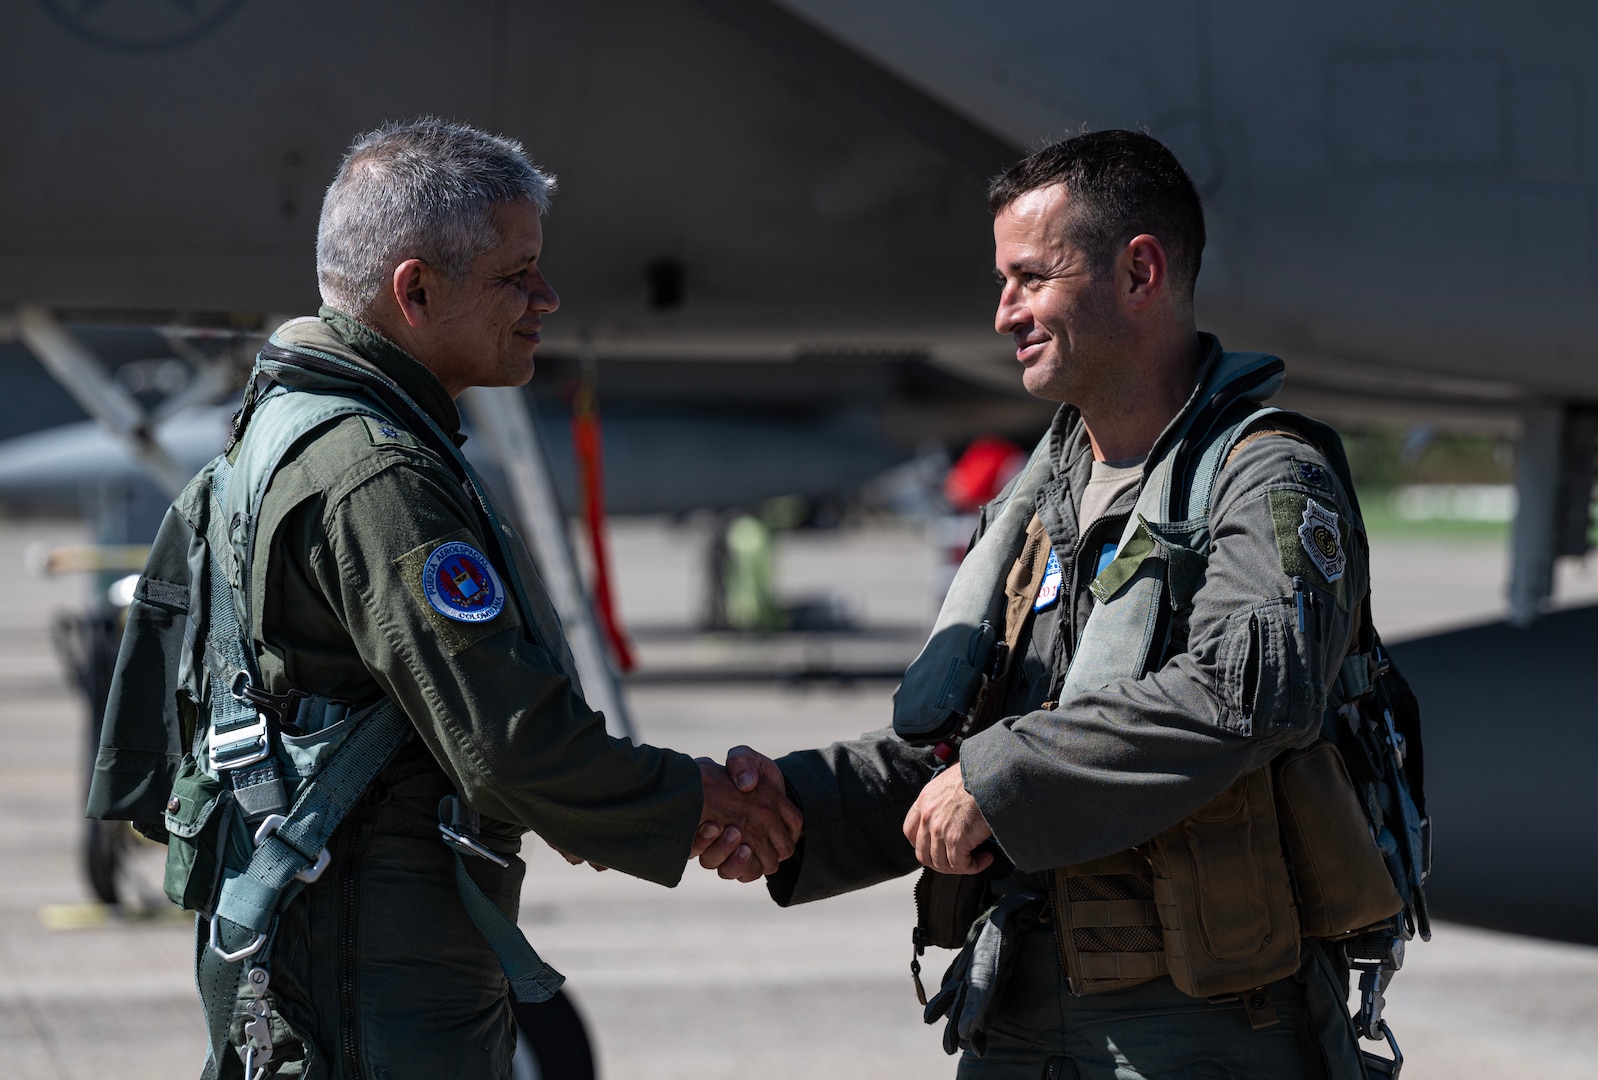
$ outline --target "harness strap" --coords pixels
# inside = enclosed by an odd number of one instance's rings
[[[462,902],[474,925],[488,942],[508,980],[512,993],[519,1002],[536,1003],[546,1001],[556,993],[565,981],[562,975],[540,957],[514,922],[489,899],[469,876],[459,850],[455,848],[456,880]]]
[[[333,832],[413,730],[408,718],[393,700],[385,698],[357,717],[348,736],[305,788],[283,823],[257,843],[247,868],[241,871],[226,869],[215,911],[216,919],[258,934],[269,933],[276,917],[307,883],[299,876],[313,869]]]

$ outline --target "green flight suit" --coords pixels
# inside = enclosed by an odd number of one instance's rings
[[[503,911],[515,917],[525,868],[516,855],[523,832],[534,831],[561,849],[661,884],[674,885],[683,872],[703,804],[698,768],[686,755],[611,737],[574,685],[564,641],[540,640],[511,601],[486,622],[457,622],[431,604],[421,584],[426,557],[445,542],[463,541],[493,560],[468,496],[440,459],[400,426],[360,416],[339,419],[290,452],[267,488],[259,521],[251,629],[265,689],[278,694],[294,687],[363,705],[385,694],[401,706],[416,730],[332,837],[331,866],[282,913],[272,959],[271,1000],[280,1017],[277,1062],[296,1057],[281,1074],[345,1080],[508,1077],[515,1035],[503,973],[460,902],[454,877],[455,856],[438,838],[438,803],[456,791],[482,816],[481,840],[511,861],[509,870],[469,857],[468,872]],[[290,347],[324,351],[375,368],[399,384],[458,443],[459,415],[442,385],[421,363],[355,320],[324,307],[320,319],[295,320],[277,334]],[[509,544],[535,605],[549,605],[523,543],[512,533]]]
[[[1081,863],[1141,844],[1196,811],[1243,775],[1317,736],[1328,686],[1336,674],[1369,581],[1362,526],[1322,452],[1300,440],[1278,435],[1247,441],[1217,478],[1210,511],[1212,544],[1203,583],[1171,629],[1171,649],[1142,677],[1116,679],[1054,711],[1072,656],[1095,602],[1089,590],[1104,543],[1118,540],[1137,495],[1129,490],[1083,535],[1077,518],[1093,458],[1079,412],[1062,407],[1049,434],[1051,471],[1034,505],[1063,567],[1058,600],[1029,614],[1013,662],[1001,721],[962,743],[962,779],[1016,870],[993,887],[997,897],[1025,889],[1048,894],[1051,868]],[[1075,998],[1062,971],[1053,926],[1045,919],[1019,934],[1009,981],[993,1011],[984,1055],[965,1050],[959,1075],[1104,1080],[1176,1075],[1267,1079],[1360,1076],[1352,1029],[1340,1002],[1347,988],[1319,945],[1308,945],[1299,975],[1267,988],[1281,1023],[1255,1032],[1238,1000],[1219,1005],[1181,995],[1167,976],[1127,989]],[[767,882],[773,898],[783,906],[838,894],[918,869],[913,850],[901,833],[903,818],[938,764],[929,749],[908,746],[887,729],[826,748],[789,754],[778,762],[805,814],[805,831],[797,852]],[[1348,568],[1334,584],[1308,567],[1294,529],[1309,498],[1330,507],[1343,525]],[[1295,576],[1316,593],[1306,625],[1294,632]],[[1197,387],[1222,354],[1215,338],[1201,334],[1205,355]],[[1195,394],[1171,427],[1202,403]]]

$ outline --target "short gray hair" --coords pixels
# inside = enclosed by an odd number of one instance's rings
[[[501,240],[491,215],[495,205],[527,200],[546,213],[556,180],[533,165],[520,142],[461,124],[426,117],[404,122],[386,124],[354,140],[324,198],[319,222],[316,256],[318,282],[323,302],[356,317],[367,313],[388,283],[395,266],[407,259],[418,258],[455,281],[463,277],[472,260]]]

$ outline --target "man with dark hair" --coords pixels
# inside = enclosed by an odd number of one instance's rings
[[[1336,434],[1309,419],[1260,407],[1282,382],[1275,357],[1229,353],[1194,324],[1193,289],[1205,235],[1195,188],[1169,151],[1144,133],[1107,130],[1045,147],[992,184],[999,333],[1011,336],[1027,391],[1062,405],[1026,468],[987,508],[929,640],[896,693],[893,728],[778,761],[806,817],[798,850],[767,883],[779,905],[811,901],[926,867],[917,891],[916,945],[964,946],[928,1007],[928,1022],[947,1016],[945,1049],[963,1051],[959,1076],[1110,1078],[1197,1076],[1270,1078],[1362,1076],[1359,1053],[1345,1008],[1347,970],[1298,910],[1273,800],[1273,769],[1318,738],[1330,688],[1353,644],[1368,580],[1365,541]],[[1392,916],[1382,879],[1355,920]],[[767,762],[743,746],[728,758],[735,773]]]
[[[1090,133],[1047,146],[998,175],[989,188],[989,209],[995,217],[1026,193],[1059,184],[1072,193],[1073,211],[1066,228],[1072,245],[1104,266],[1131,236],[1144,233],[1159,237],[1167,258],[1174,291],[1191,301],[1206,238],[1201,201],[1188,175],[1171,152],[1156,140],[1137,132],[1112,130]]]
[[[167,895],[201,914],[196,971],[210,1035],[207,1078],[289,1074],[312,1078],[507,1078],[516,1034],[507,989],[525,1001],[546,999],[561,982],[517,933],[522,835],[533,830],[564,852],[671,886],[694,854],[726,876],[753,880],[791,851],[798,820],[774,773],[736,789],[720,764],[610,736],[585,699],[558,620],[526,549],[463,456],[456,398],[470,386],[519,386],[531,378],[543,320],[559,303],[541,268],[542,220],[554,181],[534,167],[516,141],[427,118],[383,127],[356,140],[324,198],[316,261],[325,307],[279,328],[261,353],[227,450],[185,489],[164,522],[130,612],[89,801],[93,817],[131,819],[169,843]]]

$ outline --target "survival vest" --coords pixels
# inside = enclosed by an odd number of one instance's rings
[[[1238,994],[1292,974],[1299,966],[1301,937],[1337,940],[1361,978],[1360,1034],[1397,1046],[1381,1017],[1382,992],[1401,959],[1404,939],[1430,934],[1422,885],[1429,871],[1430,824],[1424,809],[1418,708],[1371,625],[1367,595],[1347,654],[1329,692],[1319,740],[1243,777],[1195,814],[1133,850],[1052,872],[1051,903],[1062,960],[1074,994],[1128,987],[1168,973],[1181,991],[1200,998]],[[1337,433],[1314,420],[1261,405],[1281,387],[1284,364],[1265,354],[1225,353],[1205,375],[1195,401],[1156,447],[1115,558],[1089,586],[1097,602],[1070,663],[1056,708],[1119,677],[1140,677],[1166,660],[1172,612],[1188,607],[1205,577],[1209,543],[1209,502],[1216,478],[1240,442],[1265,426],[1319,446],[1355,500]],[[995,722],[1013,652],[1043,571],[1050,544],[1032,507],[1051,470],[1047,434],[1007,492],[990,509],[989,526],[964,560],[928,640],[895,696],[894,728],[909,743],[937,746],[940,758],[952,760],[961,740]],[[985,882],[926,871],[917,886],[916,946],[958,947],[973,935],[987,901]],[[1315,598],[1299,590],[1299,616]]]
[[[128,615],[89,795],[90,817],[130,820],[168,845],[164,888],[171,901],[199,914],[201,943],[195,966],[211,1040],[207,1077],[240,1076],[239,1061],[224,1053],[238,1009],[243,1011],[242,1075],[253,1079],[271,1058],[270,958],[279,912],[321,876],[331,859],[325,845],[339,824],[414,729],[408,717],[387,697],[361,709],[299,688],[278,696],[263,691],[251,637],[251,578],[262,499],[287,451],[343,417],[362,415],[403,428],[436,452],[471,494],[515,599],[530,619],[537,619],[480,480],[452,441],[393,380],[330,353],[289,346],[275,336],[262,351],[226,451],[206,465],[174,502],[161,527]],[[476,816],[454,796],[440,805],[440,838],[454,849],[461,903],[496,953],[518,1000],[537,1002],[552,997],[563,981],[469,877],[461,853],[505,862],[475,839]],[[298,388],[278,380],[292,367]]]

